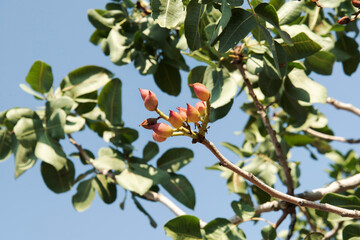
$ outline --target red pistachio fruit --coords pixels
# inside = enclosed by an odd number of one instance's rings
[[[183,121],[185,121],[187,117],[186,110],[187,112],[187,109],[180,107],[176,108],[178,109],[179,113],[182,118]]]
[[[357,8],[360,8],[360,1],[358,0],[352,0],[352,5]]]
[[[200,121],[200,114],[198,110],[194,107],[190,105],[187,102],[187,120],[189,123],[192,122],[196,122]]]
[[[339,24],[343,25],[348,23],[352,20],[347,16],[342,17],[339,21],[338,19],[338,22]]]
[[[175,112],[171,110],[170,111],[169,118],[168,120],[173,127],[175,128],[179,128],[183,125],[183,121],[184,121],[179,113]]]
[[[152,136],[154,140],[154,141],[158,142],[162,142],[166,140],[168,138],[162,137],[161,136],[157,134],[153,131]]]
[[[199,112],[201,116],[205,115],[206,110],[206,106],[204,102],[202,101],[200,101],[196,103],[195,106],[195,107]]]
[[[141,96],[144,102],[145,108],[150,111],[155,111],[158,105],[158,101],[156,96],[154,92],[150,91],[151,90],[141,89],[139,87],[139,90],[141,94]]]
[[[174,130],[170,125],[163,123],[158,123],[154,125],[153,130],[155,133],[164,138],[166,138],[172,136],[172,134]]]
[[[146,129],[152,129],[157,122],[157,118],[149,118],[145,120],[138,126],[141,126],[145,128]]]
[[[199,83],[195,83],[193,84],[189,84],[189,86],[192,86],[197,97],[199,99],[203,101],[206,101],[210,99],[210,92],[203,84]]]

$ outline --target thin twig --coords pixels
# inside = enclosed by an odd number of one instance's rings
[[[323,240],[329,239],[337,234],[337,233],[342,227],[344,222],[342,221],[338,223],[337,227],[336,227],[332,229],[324,235]]]
[[[311,230],[314,232],[316,232],[316,228],[314,224],[312,223],[311,218],[309,214],[305,208],[301,207],[299,207],[301,211],[304,215],[307,221],[310,226]]]
[[[220,161],[221,165],[238,174],[242,177],[249,181],[273,197],[278,198],[292,204],[299,206],[307,207],[323,211],[330,212],[340,215],[344,217],[349,217],[357,219],[360,219],[360,211],[356,210],[351,210],[338,207],[325,203],[318,203],[314,202],[287,194],[281,192],[269,186],[263,182],[251,173],[244,170],[235,165],[225,158],[211,142],[205,138],[200,142],[209,149],[214,155]]]
[[[338,109],[340,109],[348,111],[353,113],[359,116],[360,116],[360,109],[356,107],[349,103],[344,103],[330,97],[327,98],[327,103],[332,105]]]
[[[347,143],[354,144],[360,143],[360,139],[347,139],[343,137],[335,136],[322,133],[317,131],[310,128],[304,130],[303,131],[307,133],[325,140],[336,141]]]
[[[286,240],[290,240],[293,234],[295,226],[297,220],[296,216],[296,212],[294,208],[290,214],[291,216],[291,223],[290,221],[288,236],[287,234]]]
[[[304,192],[296,195],[298,197],[312,201],[318,200],[328,193],[338,193],[343,192],[349,189],[353,189],[360,185],[360,173],[353,176],[340,180],[333,182],[327,186],[309,191]],[[255,215],[267,212],[283,210],[287,208],[288,204],[282,200],[278,200],[274,201],[268,202],[262,204],[255,207]],[[239,224],[242,220],[236,215],[228,219],[235,224]]]
[[[242,220],[241,222],[256,221],[262,221],[268,223],[270,225],[275,228],[275,224],[268,220],[263,218],[257,217],[251,217],[253,218]]]
[[[282,214],[275,224],[274,227],[276,230],[286,218],[289,213],[288,211],[284,210]]]
[[[238,48],[234,48],[234,52],[239,58],[234,60],[235,63],[240,72],[247,87],[249,92],[249,94],[252,98],[255,105],[258,113],[261,118],[264,125],[266,129],[275,148],[276,155],[280,164],[283,169],[285,175],[287,188],[287,193],[292,196],[294,193],[293,183],[290,172],[292,170],[288,166],[285,156],[283,153],[281,146],[278,140],[277,141],[276,133],[271,126],[270,121],[266,113],[264,106],[260,102],[257,97],[253,89],[252,85],[250,81],[247,77],[245,71],[245,67],[243,61],[242,54]]]
[[[171,210],[176,216],[186,215],[186,213],[182,210],[173,202],[165,196],[162,194],[151,191],[147,191],[143,196],[147,199],[151,201],[156,201],[161,203]],[[95,169],[100,173],[110,178],[116,183],[117,183],[115,176],[115,174],[111,171],[103,171],[98,169],[94,166],[93,161],[87,154],[83,149],[81,145],[76,142],[73,137],[69,134],[68,135],[69,141],[76,147],[80,155],[84,158],[86,162],[92,165],[94,169]],[[207,224],[204,220],[200,220],[200,227],[202,228]]]

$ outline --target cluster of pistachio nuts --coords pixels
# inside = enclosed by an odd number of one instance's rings
[[[195,94],[200,101],[193,106],[187,103],[187,108],[177,107],[178,112],[170,110],[168,116],[158,109],[158,100],[154,92],[146,89],[141,89],[139,88],[142,99],[143,99],[145,108],[150,111],[155,111],[159,116],[156,118],[148,118],[139,125],[145,128],[153,130],[152,136],[155,141],[160,142],[165,141],[168,137],[177,136],[189,136],[193,138],[198,138],[199,134],[204,135],[209,121],[210,101],[210,91],[206,87],[206,86],[200,83],[196,83],[188,85],[193,87]],[[196,128],[200,129],[198,132],[194,132],[188,123],[194,123]],[[169,123],[170,125],[166,123],[158,123],[158,119],[163,119]]]

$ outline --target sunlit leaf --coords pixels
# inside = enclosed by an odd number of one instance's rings
[[[183,215],[175,218],[169,221],[164,225],[164,229],[166,233],[166,235],[173,238],[173,239],[192,240],[201,240],[202,238],[200,230],[200,223],[198,218],[194,216],[187,215]]]
[[[249,204],[244,201],[238,201],[240,202],[234,201],[231,204],[231,206],[233,210],[240,219],[244,220],[249,219],[255,215],[255,211],[254,207],[250,206]]]
[[[331,75],[336,58],[335,57],[331,52],[324,51],[320,51],[306,58],[305,63],[306,66],[311,70],[319,74],[327,75]]]
[[[172,28],[176,27],[179,23],[183,21],[185,14],[183,3],[181,0],[153,0],[149,3],[151,4],[152,14],[153,19],[154,18],[155,22],[159,24],[162,27],[168,28]]]
[[[64,110],[60,109],[55,109],[55,111],[53,111],[50,117],[47,122],[46,126],[46,130],[49,135],[50,136],[55,139],[61,139],[65,138],[65,133],[64,129],[66,120],[66,114]]]
[[[232,223],[228,220],[223,218],[216,218],[208,223],[204,228],[206,235],[206,239],[209,240],[246,240],[245,234],[244,234],[242,230],[238,228],[238,226]]]
[[[153,180],[134,173],[130,171],[127,169],[123,170],[120,175],[116,175],[116,179],[119,185],[128,190],[131,191],[138,193],[140,195],[142,195],[150,189],[153,184]]]
[[[34,149],[32,148],[27,148],[22,145],[18,143],[17,143],[13,150],[15,159],[15,178],[19,177],[23,173],[30,168],[35,164],[37,159],[34,154]]]
[[[93,179],[89,179],[79,183],[79,184],[77,188],[77,192],[72,198],[72,202],[75,209],[79,212],[85,211],[85,210],[89,208],[95,196],[95,190],[92,184],[93,184]]]
[[[104,12],[103,10],[95,9],[89,9],[88,12],[88,18],[91,24],[98,29],[105,30],[110,30],[112,26],[113,27],[115,20],[115,18],[106,18],[103,16]]]
[[[9,157],[12,152],[12,139],[10,133],[7,129],[0,129],[0,161],[3,160],[4,160]]]
[[[110,180],[105,176],[101,174],[97,174],[95,178],[94,177],[93,182],[92,184],[94,188],[98,193],[101,198],[105,203],[109,204],[115,201],[116,199],[117,194],[116,187],[115,183]]]
[[[42,127],[42,123],[40,120],[36,119],[25,118],[21,118],[17,123],[14,128],[14,132],[18,141],[24,146],[27,147],[31,147],[35,145],[40,134],[45,129]]]
[[[295,60],[310,56],[315,53],[319,51],[321,48],[321,46],[308,37],[305,33],[302,32],[292,38],[293,42],[293,46],[282,44],[283,47],[288,56],[289,60]]]

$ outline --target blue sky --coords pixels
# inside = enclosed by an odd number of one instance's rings
[[[15,107],[29,107],[34,109],[45,104],[20,90],[19,83],[25,83],[25,78],[33,62],[39,59],[51,65],[55,79],[54,86],[58,86],[61,80],[70,71],[85,65],[97,65],[107,68],[123,81],[123,116],[126,126],[137,129],[141,137],[136,141],[137,153],[141,156],[143,147],[151,138],[151,133],[137,126],[145,119],[154,115],[143,109],[143,104],[138,91],[139,87],[153,90],[158,95],[160,107],[165,112],[178,106],[185,106],[186,102],[195,103],[195,99],[191,99],[186,84],[187,73],[182,72],[182,91],[179,97],[171,97],[161,92],[155,85],[152,76],[142,77],[131,64],[125,67],[114,66],[98,47],[93,45],[88,40],[94,29],[87,19],[87,10],[91,8],[103,9],[107,1],[103,0],[71,1],[47,1],[43,0],[31,1],[20,0],[14,1],[0,0],[0,31],[3,35],[0,39],[0,111]],[[158,228],[154,229],[150,226],[146,217],[136,209],[129,197],[124,211],[118,207],[125,193],[118,187],[118,197],[115,203],[106,206],[97,195],[90,209],[82,213],[75,212],[70,199],[77,192],[75,188],[65,194],[56,194],[47,189],[40,175],[40,162],[16,180],[14,178],[14,161],[12,157],[0,164],[0,238],[5,240],[20,239],[52,240],[63,239],[105,239],[109,238],[124,239],[166,239],[162,226],[175,215],[159,203],[141,202],[158,223]],[[229,203],[239,198],[235,195],[229,195],[225,185],[225,180],[219,177],[219,172],[204,169],[217,161],[203,146],[191,144],[189,138],[168,139],[164,144],[160,144],[161,153],[172,147],[184,147],[191,148],[195,155],[193,162],[179,172],[186,175],[195,187],[197,202],[194,212],[180,205],[183,210],[206,221],[219,217],[230,218],[233,214]],[[220,146],[219,142],[228,141],[240,145],[242,138],[232,133],[242,129],[246,117],[238,108],[246,98],[242,97],[236,99],[231,113],[225,118],[211,125],[208,138],[216,144],[233,163],[238,160],[236,156]],[[360,100],[358,96],[359,82],[359,69],[351,78],[343,75],[341,67],[338,63],[334,75],[330,77],[312,76],[315,80],[326,86],[331,97],[360,106]],[[320,187],[329,182],[323,170],[328,166],[329,160],[322,158],[316,162],[310,159],[308,154],[296,149],[291,160],[302,162],[301,186],[298,191]],[[334,129],[337,135],[352,138],[359,136],[356,117],[327,105],[317,105],[329,117],[329,126]],[[86,131],[72,136],[95,154],[100,147],[106,147],[107,143],[98,138],[96,134]],[[249,239],[260,239],[259,234],[253,232],[253,222],[241,225]],[[63,140],[66,152],[75,152],[74,148]],[[349,146],[337,143],[333,145],[345,151]],[[276,221],[278,215],[263,215],[272,221]],[[76,163],[78,174],[86,168]],[[191,67],[201,64],[191,61]],[[287,228],[283,224],[280,229]]]

